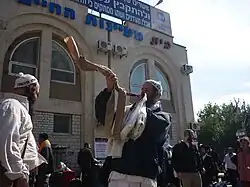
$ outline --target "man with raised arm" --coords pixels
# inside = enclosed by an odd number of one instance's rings
[[[153,80],[148,80],[142,85],[141,96],[142,99],[147,94],[146,109],[147,116],[145,122],[145,128],[139,137],[135,139],[128,139],[125,143],[122,149],[122,153],[120,157],[113,157],[111,163],[111,172],[109,178],[109,187],[132,187],[136,186],[145,187],[157,187],[157,177],[161,171],[161,166],[163,159],[163,149],[162,147],[165,142],[168,127],[170,126],[171,118],[170,114],[163,112],[160,101],[163,90],[160,82]],[[105,125],[106,106],[111,94],[114,90],[114,86],[117,82],[117,76],[111,71],[106,77],[106,81],[107,87],[96,97],[95,106],[96,117],[99,123]]]

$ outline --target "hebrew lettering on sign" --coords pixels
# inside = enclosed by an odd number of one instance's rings
[[[105,29],[110,32],[115,31],[123,32],[123,35],[126,37],[133,37],[136,39],[134,40],[142,41],[143,39],[143,35],[142,33],[138,31],[114,22],[108,20],[102,19],[104,18],[99,18],[91,14],[88,14],[86,17],[85,24],[94,26],[95,27],[99,25],[100,30],[101,29]]]
[[[151,14],[150,6],[142,2],[135,0],[92,0],[93,2],[94,3],[87,2],[90,0],[70,0],[81,4],[82,4],[86,6],[91,9],[101,13],[107,14],[107,15],[115,17],[124,21],[130,21],[147,27],[151,27],[151,18],[150,14]]]
[[[31,6],[32,4],[39,5],[45,8],[48,8],[49,12],[53,14],[59,15],[63,15],[66,19],[67,18],[74,20],[76,17],[75,11],[72,9],[68,7],[64,7],[57,3],[53,2],[49,2],[45,0],[18,0],[19,3],[26,5]]]
[[[151,41],[150,42],[151,45],[163,45],[163,48],[166,49],[170,49],[171,47],[171,43],[168,41],[164,41],[163,39],[156,37],[152,37]]]

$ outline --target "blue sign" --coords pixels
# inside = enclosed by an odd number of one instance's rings
[[[150,27],[151,29],[151,11],[150,6],[140,1],[136,0],[71,0],[73,1],[82,4],[95,11],[109,15],[115,17],[124,21],[129,21],[146,27]]]
[[[67,7],[63,7],[57,3],[51,2],[49,2],[45,0],[18,0],[19,3],[26,5],[31,6],[32,4],[39,5],[46,8],[47,7],[50,13],[56,13],[56,15],[62,15],[66,18],[69,18],[73,20],[77,17],[76,16],[75,11],[72,9]]]
[[[100,29],[105,29],[110,32],[114,31],[118,31],[122,32],[125,37],[134,37],[136,40],[141,41],[143,40],[143,35],[142,33],[128,27],[102,18],[100,18],[94,15],[90,14],[89,13],[86,17],[85,24],[95,26],[93,27],[99,26]]]

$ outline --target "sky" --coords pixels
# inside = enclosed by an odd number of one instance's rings
[[[183,45],[187,47],[188,58],[189,64],[194,67],[194,72],[190,75],[191,79],[193,103],[195,115],[201,109],[209,102],[221,104],[225,102],[229,102],[235,98],[243,99],[250,104],[250,13],[249,9],[250,5],[250,0],[163,0],[163,3],[156,7],[170,13],[172,31],[174,38],[174,42]],[[157,0],[142,0],[153,6],[159,1]]]

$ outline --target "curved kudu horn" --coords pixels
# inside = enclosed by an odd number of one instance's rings
[[[112,93],[107,104],[106,112],[105,125],[105,129],[107,137],[112,137],[116,139],[120,139],[121,126],[123,121],[125,107],[126,101],[126,95],[131,96],[137,96],[137,94],[127,93],[126,93],[125,89],[119,86],[118,81],[115,86],[115,88],[118,93],[118,99],[116,113],[115,121],[113,124],[114,111],[115,113],[114,105],[115,101],[113,91]],[[76,42],[73,37],[65,37],[64,41],[66,44],[68,48],[70,54],[77,66],[83,71],[98,71],[104,75],[105,76],[109,74],[112,70],[105,66],[91,62],[84,57],[80,55]]]
[[[68,48],[69,52],[76,64],[81,70],[86,71],[98,71],[104,75],[105,76],[109,74],[109,73],[113,71],[107,67],[103,65],[98,64],[91,62],[84,57],[80,55],[77,45],[73,37],[66,37],[64,40]],[[118,81],[116,85],[115,84],[115,89],[119,92],[121,89],[124,90],[124,88],[120,87],[118,83]],[[126,95],[131,96],[138,96],[137,94],[129,93]]]

